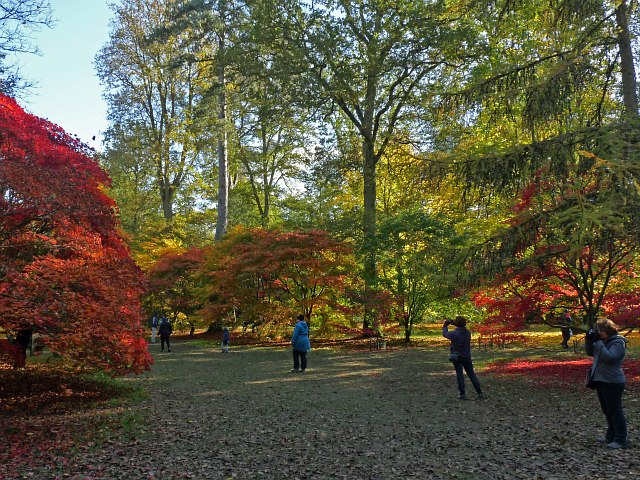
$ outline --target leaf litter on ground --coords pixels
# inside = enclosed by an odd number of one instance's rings
[[[518,374],[492,370],[492,352],[476,352],[477,365],[488,364],[486,373],[479,367],[480,379],[489,398],[485,401],[457,401],[455,375],[443,349],[400,349],[384,352],[314,349],[309,355],[309,370],[302,375],[289,373],[291,352],[285,348],[240,347],[234,355],[224,355],[202,344],[182,342],[170,354],[155,352],[156,362],[151,372],[125,379],[126,385],[147,392],[143,400],[123,400],[116,406],[98,398],[90,406],[73,399],[68,408],[34,409],[35,414],[1,416],[0,427],[34,448],[28,453],[4,448],[0,453],[0,478],[143,479],[169,478],[248,479],[344,478],[353,479],[419,478],[508,479],[610,478],[601,461],[604,456],[617,463],[618,472],[629,478],[640,477],[640,464],[633,450],[606,451],[593,440],[602,433],[603,419],[594,393],[583,388],[580,380],[550,383],[528,381]],[[631,384],[624,399],[631,441],[636,441],[639,406],[636,384]],[[64,384],[75,393],[80,387],[65,378]]]

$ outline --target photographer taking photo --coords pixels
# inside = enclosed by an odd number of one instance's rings
[[[605,443],[608,448],[617,449],[628,448],[626,419],[622,407],[622,395],[625,388],[626,379],[622,369],[622,363],[625,355],[627,340],[618,333],[617,326],[610,319],[602,318],[596,322],[596,329],[588,332],[585,338],[585,349],[587,354],[594,357],[591,368],[591,378],[599,399],[601,407],[607,422],[607,430],[604,438],[597,438],[598,442]]]
[[[463,369],[467,374],[477,393],[479,401],[485,398],[481,390],[480,383],[474,372],[470,351],[471,347],[471,333],[466,327],[467,319],[462,316],[457,316],[453,321],[445,320],[443,326],[443,336],[451,341],[450,353],[449,360],[452,362],[456,372],[459,394],[457,398],[461,400],[466,400],[464,376]],[[456,325],[456,330],[449,332],[447,327],[451,324]]]

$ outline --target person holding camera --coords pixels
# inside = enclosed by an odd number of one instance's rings
[[[453,321],[445,320],[443,326],[443,336],[451,341],[450,353],[451,352],[449,359],[452,361],[455,369],[459,392],[458,399],[463,400],[468,400],[465,392],[464,369],[478,395],[478,399],[482,400],[485,398],[481,389],[480,383],[474,371],[471,356],[471,333],[466,327],[467,319],[462,316],[457,316]],[[456,325],[456,330],[450,332],[448,328],[450,324]]]
[[[585,338],[585,349],[587,354],[594,357],[591,368],[591,378],[595,387],[601,407],[607,422],[607,429],[604,438],[597,438],[598,442],[605,443],[608,448],[619,449],[628,447],[627,430],[626,420],[622,406],[622,395],[625,388],[626,379],[622,367],[627,345],[627,339],[618,334],[617,325],[609,319],[601,318],[596,323],[596,330],[590,329]]]

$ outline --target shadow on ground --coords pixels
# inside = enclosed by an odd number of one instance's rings
[[[444,351],[416,349],[358,353],[328,350],[310,351],[308,371],[303,374],[289,374],[291,350],[243,347],[228,354],[196,344],[176,344],[173,353],[153,352],[156,360],[152,372],[126,379],[129,385],[147,390],[147,399],[130,406],[135,412],[124,437],[113,437],[92,448],[79,446],[64,466],[41,465],[34,478],[186,479],[312,479],[335,478],[360,479],[557,479],[640,478],[640,464],[635,449],[607,453],[593,441],[601,432],[603,420],[594,394],[578,385],[568,385],[563,389],[542,389],[526,382],[480,375],[488,400],[456,401],[455,377]],[[639,409],[635,391],[624,398],[630,425],[630,438],[634,442]]]

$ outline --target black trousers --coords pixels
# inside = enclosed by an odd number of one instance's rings
[[[607,422],[606,440],[610,442],[615,442],[626,445],[627,441],[627,425],[622,406],[622,395],[625,388],[625,383],[616,383],[596,382],[596,390],[601,407]]]
[[[480,383],[474,371],[472,361],[470,357],[462,357],[457,361],[453,362],[456,373],[458,388],[461,394],[465,393],[464,375],[463,368],[466,372],[477,393],[480,394],[481,390]]]
[[[166,341],[167,347],[170,351],[171,348],[170,343],[170,337],[168,336],[161,336],[161,350],[164,350],[165,343]]]
[[[302,370],[304,371],[307,367],[307,351],[301,351],[294,349],[293,352],[294,369],[298,370]]]

